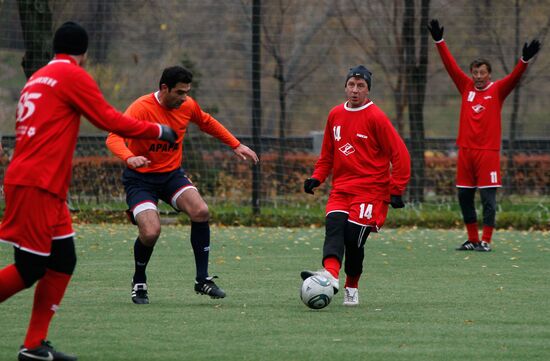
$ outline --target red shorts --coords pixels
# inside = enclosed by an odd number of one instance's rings
[[[466,188],[475,188],[502,187],[500,168],[500,151],[496,150],[485,150],[460,148],[459,150],[457,163],[456,186]]]
[[[22,250],[42,256],[49,256],[51,251],[51,244],[53,239],[61,239],[73,236],[72,222],[66,202],[55,195],[40,188],[34,187],[5,185],[4,189],[6,204],[3,221],[0,227],[0,242],[9,243]]]
[[[332,212],[340,212],[348,214],[348,221],[363,226],[367,226],[371,227],[371,232],[376,232],[382,227],[385,222],[388,211],[388,203],[382,200],[374,199],[370,196],[354,195],[345,193],[331,191],[326,207],[326,215]]]

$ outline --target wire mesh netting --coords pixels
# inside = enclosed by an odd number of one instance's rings
[[[261,157],[259,177],[253,185],[252,166],[236,158],[226,146],[191,126],[184,143],[184,168],[210,203],[250,204],[254,186],[259,192],[259,203],[264,206],[295,206],[311,200],[302,193],[303,180],[310,175],[319,152],[327,115],[331,108],[344,101],[344,79],[349,67],[363,63],[374,73],[370,98],[386,112],[411,149],[422,150],[412,164],[424,164],[422,172],[413,171],[413,181],[407,192],[410,198],[419,201],[453,202],[455,197],[456,139],[461,98],[445,70],[429,35],[422,26],[422,18],[438,18],[445,28],[445,40],[461,68],[467,73],[470,62],[479,55],[491,60],[493,81],[509,74],[519,59],[524,42],[537,38],[543,43],[542,51],[531,63],[521,82],[508,97],[502,112],[502,167],[505,186],[501,194],[548,205],[550,186],[550,128],[548,107],[550,54],[545,42],[549,26],[550,0],[532,1],[481,2],[476,0],[436,1],[257,1],[245,0],[161,1],[149,0],[127,1],[38,1],[3,0],[0,4],[0,130],[3,135],[2,175],[13,151],[15,113],[20,92],[28,74],[51,58],[51,39],[54,29],[66,20],[78,21],[88,30],[90,37],[88,70],[97,81],[107,100],[122,110],[141,95],[156,91],[162,70],[171,65],[184,65],[194,73],[192,96],[245,144],[255,148]],[[104,145],[105,134],[84,120],[74,160],[70,203],[75,208],[124,209],[124,193],[120,179],[124,164],[111,155]],[[259,34],[260,63],[261,109],[254,108],[253,60],[252,3],[261,3]],[[424,41],[428,37],[425,81],[412,87],[406,71],[421,69]],[[324,185],[315,201],[323,204],[329,187]],[[405,58],[406,46],[412,46],[413,60]],[[253,124],[252,114],[259,109],[261,117]],[[419,139],[413,132],[420,123],[422,131]],[[413,36],[412,43],[406,44],[405,36]]]

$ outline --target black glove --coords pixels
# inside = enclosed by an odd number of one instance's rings
[[[159,139],[167,142],[171,144],[172,144],[176,143],[177,139],[177,135],[173,129],[166,125],[162,124],[161,125],[161,133],[159,137]]]
[[[390,198],[390,203],[393,209],[394,208],[402,208],[406,205],[404,203],[401,195],[391,195]]]
[[[444,27],[440,26],[439,21],[436,19],[432,19],[429,25],[427,25],[427,28],[430,32],[434,41],[440,41],[443,37]]]
[[[523,47],[522,56],[522,57],[524,61],[528,61],[532,58],[537,54],[541,47],[541,43],[538,40],[534,39],[536,40],[532,40],[530,44],[525,43]]]
[[[313,189],[319,186],[321,183],[320,181],[314,178],[309,178],[304,181],[304,190],[305,192],[310,194],[314,194]]]

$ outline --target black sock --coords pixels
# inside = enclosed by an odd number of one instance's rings
[[[204,280],[208,275],[208,265],[210,245],[210,230],[208,221],[206,222],[191,222],[191,242],[194,253],[196,268],[196,280]]]
[[[145,283],[147,278],[146,275],[145,270],[153,252],[154,247],[147,247],[137,238],[134,244],[135,273],[133,279],[133,283]]]

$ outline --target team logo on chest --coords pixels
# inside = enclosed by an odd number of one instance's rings
[[[339,148],[339,149],[343,154],[347,156],[355,152],[355,150],[353,146],[351,144],[347,143],[345,145]]]
[[[340,141],[341,139],[341,126],[334,126],[333,129],[334,138],[336,141]]]
[[[479,104],[472,106],[473,111],[478,114],[485,110],[485,107],[483,105]]]

